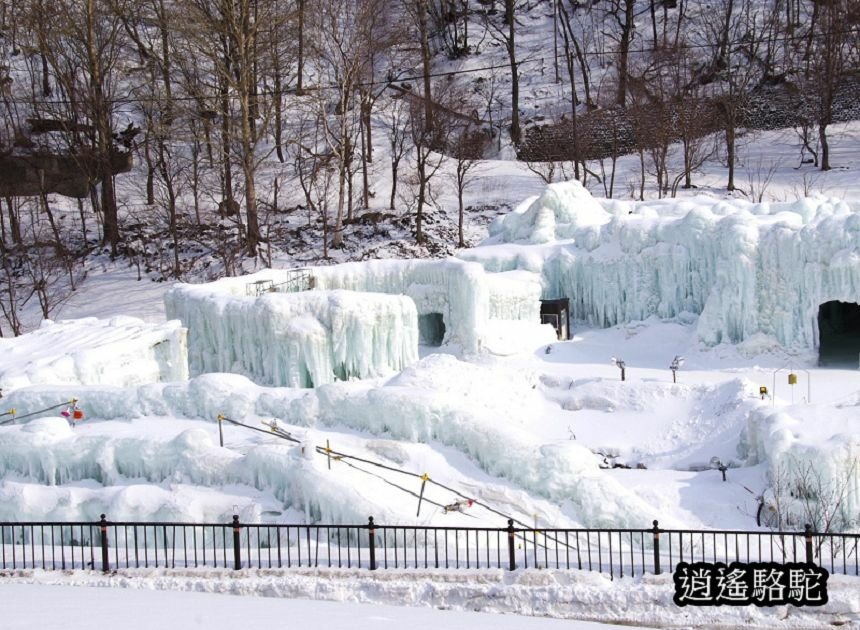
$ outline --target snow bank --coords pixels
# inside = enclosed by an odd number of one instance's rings
[[[178,284],[164,296],[168,315],[181,319],[189,331],[188,341],[190,370],[194,375],[210,372],[235,372],[245,374],[262,383],[298,387],[312,387],[341,379],[374,377],[401,369],[417,359],[418,338],[417,319],[414,303],[406,297],[375,294],[360,294],[349,291],[307,291],[296,293],[267,293],[259,297],[244,296],[246,283],[261,279],[259,274],[242,278],[230,278],[203,285]]]
[[[407,609],[399,613],[384,607],[372,607],[361,613],[354,604],[345,612],[358,620],[339,619],[332,627],[380,627],[380,621],[392,622],[395,627],[421,628],[456,627],[482,629],[491,625],[496,629],[537,627],[537,620],[554,625],[545,618],[564,619],[569,630],[587,630],[571,620],[591,620],[606,623],[616,622],[627,627],[684,628],[813,628],[854,627],[860,620],[860,593],[855,576],[831,575],[828,581],[829,602],[822,607],[692,606],[678,608],[672,601],[674,590],[671,572],[611,580],[608,575],[583,571],[520,570],[513,572],[498,570],[437,570],[391,569],[372,571],[354,569],[224,570],[189,571],[152,568],[111,573],[43,571],[11,572],[5,579],[16,597],[26,584],[75,586],[84,602],[82,609],[112,609],[111,590],[90,595],[82,586],[183,591],[196,606],[191,610],[208,610],[197,603],[205,592],[255,597],[249,604],[233,597],[216,605],[228,619],[235,613],[254,626],[250,605],[268,612],[268,620],[261,617],[257,627],[280,614],[300,627],[327,622],[327,616],[320,607],[315,607],[313,616],[276,611],[261,598],[294,598],[298,600],[323,600],[342,603],[390,604],[436,610],[438,614],[425,624]],[[503,613],[491,619],[469,618],[446,612],[452,610]],[[16,605],[6,615],[14,622],[23,616]],[[63,600],[44,585],[44,600]],[[171,609],[161,601],[158,606],[142,607],[144,611]],[[125,611],[130,602],[141,602],[141,598],[121,599]],[[545,619],[527,619],[521,615],[531,615]],[[74,615],[88,620],[87,615]],[[615,626],[600,626],[608,630]]]
[[[758,333],[772,336],[785,346],[817,347],[817,317],[819,304],[832,300],[860,302],[860,216],[855,205],[833,198],[802,199],[791,203],[755,203],[699,197],[689,199],[633,202],[594,199],[576,182],[549,185],[543,195],[523,211],[510,214],[494,225],[486,245],[461,253],[461,259],[480,262],[489,270],[525,269],[542,273],[545,297],[569,296],[572,317],[605,327],[654,315],[668,319],[688,312],[699,314],[698,337],[711,346],[723,342],[737,343]]]
[[[741,437],[739,450],[748,465],[763,463],[768,467],[769,488],[765,497],[768,509],[765,513],[766,520],[781,519],[783,526],[801,528],[808,522],[821,531],[828,526],[837,530],[857,530],[860,510],[860,396],[855,393],[849,400],[838,405],[799,405],[781,409],[761,408],[750,416]]]
[[[186,332],[179,321],[172,321],[154,326],[134,317],[118,316],[104,320],[93,318],[58,321],[44,320],[39,329],[15,338],[0,338],[0,353],[4,357],[0,369],[0,386],[7,394],[15,389],[36,384],[63,384],[131,386],[143,383],[184,380],[188,378]]]

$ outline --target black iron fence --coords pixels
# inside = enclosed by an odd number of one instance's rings
[[[196,524],[163,522],[153,523],[107,521],[103,515],[101,521],[54,523],[42,522],[0,523],[0,567],[4,569],[87,569],[107,571],[119,568],[259,568],[324,567],[380,569],[395,568],[430,569],[578,569],[607,573],[613,578],[674,570],[677,562],[812,562],[834,573],[860,575],[859,534],[817,533],[808,527],[801,532],[660,529],[656,520],[650,529],[532,529],[515,527],[511,520],[505,528],[401,526],[377,525],[371,518],[363,525],[294,525],[241,523],[237,515],[231,523]]]

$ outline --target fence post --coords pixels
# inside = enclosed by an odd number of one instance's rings
[[[239,516],[234,514],[233,517],[233,533],[234,555],[234,570],[241,570],[241,544],[240,539],[241,527],[239,521]]]
[[[653,537],[654,566],[656,576],[661,574],[660,557],[660,531],[657,520],[654,520],[652,529]]]
[[[369,570],[377,570],[375,552],[375,529],[374,520],[371,515],[368,519],[369,550],[370,562]]]
[[[102,571],[106,573],[110,570],[109,566],[108,547],[107,524],[105,514],[100,514],[100,529],[102,562]]]
[[[508,534],[509,566],[509,570],[513,571],[516,570],[515,543],[515,536],[514,523],[513,519],[508,519],[508,526],[507,530]]]
[[[805,538],[805,542],[806,560],[807,563],[814,564],[813,539],[813,532],[811,524],[805,524],[804,534]]]

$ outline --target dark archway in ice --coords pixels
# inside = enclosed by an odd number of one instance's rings
[[[857,368],[860,360],[860,304],[848,302],[831,301],[820,305],[818,316],[819,340],[819,365],[824,366]]]
[[[418,318],[419,330],[419,344],[427,346],[433,346],[437,347],[442,345],[444,338],[446,329],[443,317],[441,313],[428,313],[426,314],[419,314]]]

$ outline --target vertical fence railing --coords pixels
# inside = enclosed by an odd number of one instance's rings
[[[0,569],[99,570],[158,568],[189,568],[256,569],[307,567],[383,569],[550,569],[600,571],[614,578],[673,571],[678,562],[812,562],[834,573],[860,575],[860,534],[814,533],[811,527],[793,532],[661,529],[656,520],[650,529],[561,529],[517,528],[512,521],[500,528],[377,525],[372,518],[362,525],[322,524],[307,525],[242,523],[237,515],[230,523],[110,522],[104,514],[98,522],[47,523],[43,522],[0,523]]]

